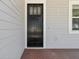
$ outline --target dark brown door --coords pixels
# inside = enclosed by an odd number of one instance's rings
[[[27,47],[43,47],[43,4],[28,4],[27,7]]]

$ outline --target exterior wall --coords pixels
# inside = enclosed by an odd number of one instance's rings
[[[25,46],[24,40],[25,42],[24,38],[25,39],[24,35],[25,37],[24,32],[24,0],[0,0],[0,59],[20,59],[21,56],[23,52],[25,47]]]
[[[45,24],[45,29],[44,27],[45,31],[45,42],[44,40],[45,44],[44,43],[45,46],[43,47],[48,48],[68,48],[66,49],[71,48],[75,48],[73,49],[78,48],[79,48],[79,34],[70,34],[69,31],[69,0],[46,0],[46,9],[43,11],[46,11],[46,15],[45,20],[46,20],[44,24]],[[26,3],[29,3],[31,1],[32,3],[36,3],[34,2],[39,3],[37,2],[41,3],[42,0],[28,0],[29,1],[26,0]],[[27,38],[26,40],[26,47],[27,45]],[[27,15],[26,14],[26,19],[27,19]],[[26,26],[27,24],[27,20],[26,21]],[[27,26],[26,29],[27,31]],[[25,10],[27,11],[27,9]],[[25,13],[27,14],[27,12]]]
[[[79,34],[70,34],[69,31],[69,0],[47,0],[47,2],[46,6],[47,4],[46,11],[47,9],[46,16],[47,14],[46,19],[46,47],[49,48],[75,48],[73,49],[78,48],[79,48]]]

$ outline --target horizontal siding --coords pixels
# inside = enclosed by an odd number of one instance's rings
[[[47,9],[46,16],[47,16],[46,19],[46,27],[47,25],[46,30],[46,47],[49,48],[75,48],[73,49],[78,48],[79,48],[79,34],[69,34],[69,0],[47,0],[47,7],[46,11]]]
[[[25,38],[24,31],[24,0],[20,1],[22,0],[0,0],[0,59],[20,59],[21,56],[23,52],[25,43],[24,44],[25,39],[24,36]]]

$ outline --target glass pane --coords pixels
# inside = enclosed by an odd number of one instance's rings
[[[73,16],[78,17],[79,17],[79,5],[73,5],[73,12],[72,10]]]
[[[29,11],[30,9],[29,14],[32,15],[33,15],[33,7],[31,5],[30,7]]]
[[[79,30],[79,18],[73,18],[72,25],[73,30]]]
[[[38,15],[41,15],[41,7],[38,7]]]
[[[37,7],[34,7],[34,15],[37,15]]]

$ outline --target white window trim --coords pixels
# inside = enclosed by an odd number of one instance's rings
[[[69,33],[72,34],[79,34],[79,31],[75,30],[72,30],[72,17],[73,19],[72,14],[72,5],[79,5],[79,1],[69,1]]]
[[[43,19],[44,17],[43,21],[44,19],[43,24],[44,25],[43,30],[44,31],[43,34],[44,32],[43,37],[44,35],[43,42],[43,47],[41,48],[42,47],[37,48],[39,47],[32,48],[32,46],[30,49],[40,49],[38,48],[42,49],[46,48],[46,0],[25,0],[25,48],[27,48],[27,5],[29,3],[37,3],[35,4],[43,3],[43,9],[44,7],[43,12],[44,10]],[[29,50],[29,46],[28,48]]]

